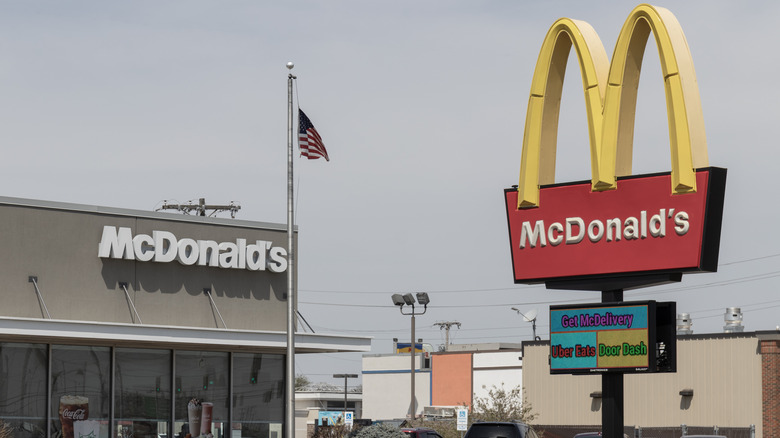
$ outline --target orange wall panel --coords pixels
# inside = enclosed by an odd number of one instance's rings
[[[432,357],[432,379],[431,398],[433,406],[456,406],[464,404],[471,405],[472,399],[472,353],[464,354],[434,354]]]

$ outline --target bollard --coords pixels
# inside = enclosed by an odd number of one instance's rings
[[[681,424],[682,437],[683,436],[687,436],[687,426],[685,424]]]
[[[752,424],[750,426],[750,438],[755,438],[755,426],[756,425]]]

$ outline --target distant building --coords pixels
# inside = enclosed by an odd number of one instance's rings
[[[433,355],[432,406],[471,406],[475,397],[486,397],[493,387],[503,387],[508,390],[522,385],[523,371],[523,362],[521,350],[517,344],[474,344],[466,346],[451,345],[448,352],[437,353]]]
[[[295,401],[296,409],[296,437],[305,437],[313,435],[315,428],[315,424],[318,420],[321,412],[340,412],[344,410],[345,395],[343,391],[296,391]],[[362,418],[362,393],[356,392],[347,392],[347,410],[353,413],[355,419]]]
[[[450,345],[448,352],[419,352],[415,358],[415,377],[416,415],[447,415],[452,412],[451,407],[472,404],[474,396],[483,397],[494,385],[499,387],[503,384],[508,390],[522,384],[522,358],[520,344],[491,343],[485,344]],[[363,416],[375,420],[406,418],[411,404],[411,360],[409,354],[363,355]]]

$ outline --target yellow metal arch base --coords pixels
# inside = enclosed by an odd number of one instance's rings
[[[543,42],[533,78],[526,119],[518,193],[518,208],[538,206],[540,184],[554,183],[558,123],[562,86],[570,50],[573,45],[578,58],[583,85],[588,122],[593,190],[607,190],[616,188],[616,176],[631,175],[634,125],[638,84],[643,56],[650,33],[654,34],[659,53],[665,87],[672,163],[672,193],[695,192],[695,168],[708,167],[706,138],[697,83],[691,55],[683,31],[673,14],[666,9],[643,4],[636,7],[629,16],[620,32],[611,64],[596,31],[587,23],[566,18],[559,19],[552,25]]]

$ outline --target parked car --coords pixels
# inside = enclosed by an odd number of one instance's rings
[[[529,425],[519,422],[475,422],[470,426],[463,438],[539,438],[535,431]]]
[[[686,435],[681,438],[727,438],[726,436],[720,435]]]
[[[583,433],[579,433],[574,436],[574,438],[595,438],[602,437],[602,433],[600,432],[585,432]],[[628,435],[624,434],[624,438],[629,438]]]
[[[427,428],[402,428],[401,431],[408,435],[411,438],[443,438],[435,430]]]

